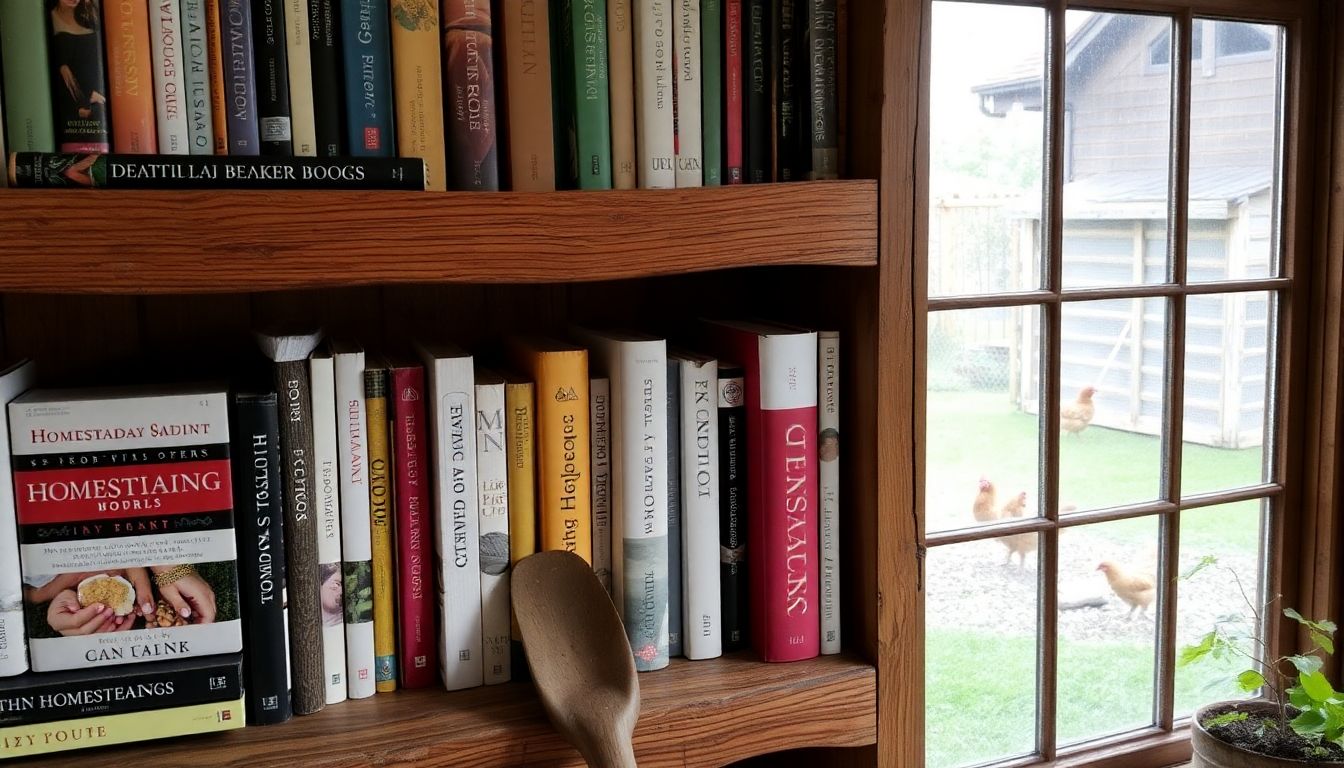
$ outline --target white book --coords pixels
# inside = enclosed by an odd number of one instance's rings
[[[680,362],[680,396],[681,458],[683,649],[687,659],[708,659],[722,655],[721,595],[720,590],[718,398],[718,366],[715,358],[673,353],[672,358]]]
[[[188,120],[189,150],[191,154],[209,155],[214,153],[213,113],[210,90],[210,79],[207,31],[207,14],[205,0],[181,0],[184,47],[185,109]]]
[[[507,446],[505,436],[505,383],[502,377],[488,370],[476,374],[476,434],[481,580],[482,645],[484,682],[488,685],[507,682],[511,679],[510,658],[511,619],[510,604],[508,485]]]
[[[0,463],[0,678],[24,673],[29,667],[26,647],[22,581],[19,557],[20,552],[12,478],[7,404],[34,385],[36,365],[29,361],[23,361],[0,373],[0,438],[5,460]]]
[[[818,333],[818,428],[820,520],[820,619],[821,623],[820,654],[838,654],[841,648],[839,549],[839,495],[840,479],[838,458],[840,445],[839,424],[839,333],[823,331]]]
[[[175,2],[154,2],[151,7],[150,32],[152,51],[159,154],[176,155],[190,154],[182,41],[182,23],[179,4]]]
[[[675,183],[677,187],[703,187],[701,101],[700,0],[672,0],[674,6],[676,89],[676,164]]]
[[[592,565],[599,580],[610,594],[612,590],[611,482],[610,382],[608,378],[590,378],[590,398],[592,502]]]
[[[319,517],[318,538],[319,585],[322,609],[324,672],[327,705],[344,701],[347,697],[345,634],[342,571],[341,523],[338,464],[334,359],[331,352],[324,348],[314,352],[309,361],[314,443],[313,466],[316,472],[315,497]]]
[[[610,379],[612,454],[612,531],[613,601],[623,619],[638,671],[658,670],[668,665],[668,580],[666,443],[667,439],[667,360],[665,340],[645,335],[576,329],[575,335],[590,348],[590,360]]]
[[[340,507],[340,531],[344,588],[346,673],[348,697],[357,699],[371,697],[376,691],[374,665],[374,627],[372,615],[372,559],[367,456],[367,422],[364,386],[365,354],[358,346],[335,342],[332,346],[334,361]]]
[[[482,640],[482,614],[478,501],[474,366],[472,356],[452,346],[421,347],[420,353],[425,365],[430,411],[431,452],[435,474],[435,549],[440,595],[440,663],[443,682],[448,691],[483,685]]]
[[[315,107],[313,99],[308,0],[284,0],[284,18],[286,26],[286,45],[292,148],[294,156],[317,156]]]
[[[635,36],[634,40],[636,127],[638,174],[638,187],[643,188],[671,188],[676,186],[674,134],[674,59],[672,0],[640,0],[634,4]]]

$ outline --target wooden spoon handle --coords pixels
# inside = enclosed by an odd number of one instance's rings
[[[604,738],[598,739],[590,742],[583,755],[591,768],[637,768],[631,738],[623,738],[616,734],[609,734]]]

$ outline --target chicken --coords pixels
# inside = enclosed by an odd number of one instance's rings
[[[976,521],[982,523],[991,522],[998,519],[999,511],[996,507],[996,494],[994,486],[987,478],[981,477],[979,481],[979,490],[975,498],[972,509],[972,513]]]
[[[1002,537],[1000,541],[1008,550],[1005,565],[1011,565],[1014,554],[1020,557],[1019,568],[1025,568],[1025,560],[1028,554],[1036,551],[1038,546],[1038,535],[1034,533],[1020,533]],[[1000,514],[1001,519],[1006,518],[1021,518],[1025,515],[1027,495],[1025,491],[1019,493],[1007,502],[1003,507]]]
[[[1061,406],[1060,417],[1060,428],[1065,432],[1076,435],[1082,432],[1090,425],[1095,413],[1095,405],[1092,399],[1096,392],[1095,387],[1087,386],[1080,390],[1074,402]]]
[[[1153,575],[1146,573],[1132,573],[1113,561],[1102,561],[1095,570],[1103,572],[1113,593],[1130,607],[1129,618],[1133,617],[1135,611],[1139,611],[1141,616],[1146,616],[1147,609],[1156,600],[1156,580]]]

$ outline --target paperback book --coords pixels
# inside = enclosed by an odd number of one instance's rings
[[[8,151],[37,151],[50,152],[56,149],[51,87],[48,78],[28,75],[34,64],[40,69],[48,64],[48,48],[46,3],[41,0],[28,0],[21,2],[9,1],[0,3],[0,73],[3,77],[2,87],[4,107],[6,147]]]
[[[211,79],[209,67],[209,50],[206,0],[181,0],[185,84],[184,107],[188,123],[189,150],[191,154],[215,154],[213,108],[211,94]],[[112,138],[116,139],[115,125]]]
[[[364,375],[364,387],[368,434],[368,471],[372,565],[370,577],[373,615],[375,687],[378,693],[396,691],[395,566],[393,552],[393,514],[389,409],[387,401],[388,371],[385,363],[371,361]]]
[[[820,504],[820,579],[821,629],[820,652],[827,655],[839,653],[841,649],[839,551],[840,480],[839,467],[840,440],[839,403],[840,340],[837,331],[818,332],[818,410],[819,416],[817,445]]]
[[[436,191],[447,190],[447,173],[443,105],[443,80],[441,71],[439,10],[437,3],[423,0],[392,0],[391,36],[393,56],[393,75],[396,121],[396,154],[405,157],[423,157],[426,163],[429,189]]]
[[[682,647],[688,659],[714,658],[722,654],[721,622],[719,521],[718,362],[708,357],[674,353],[668,359],[678,362],[680,399],[680,456],[681,540],[682,567],[680,572],[682,609]]]
[[[604,377],[590,378],[590,413],[592,440],[591,457],[592,497],[592,565],[600,582],[611,594],[612,564],[611,511],[612,506],[611,443],[611,405],[610,380]]]
[[[416,364],[396,364],[389,372],[392,407],[392,426],[396,544],[399,681],[403,688],[424,688],[432,684],[437,665],[434,596],[431,589],[431,486],[426,439],[425,370]]]
[[[355,345],[337,342],[332,345],[335,373],[338,462],[341,526],[341,543],[347,691],[350,698],[366,698],[375,694],[372,556],[369,481],[368,426],[364,393],[365,353]]]
[[[508,468],[505,429],[505,383],[502,377],[490,371],[479,371],[476,376],[476,432],[482,616],[482,642],[484,681],[487,685],[507,682],[511,679],[510,650],[510,573]]]
[[[182,44],[182,15],[178,4],[173,2],[155,2],[151,17],[151,44],[157,118],[158,151],[160,155],[189,155],[189,130],[184,98],[186,90],[183,67],[184,59]],[[82,151],[76,149],[62,148],[68,151]]]
[[[110,135],[102,22],[99,12],[99,2],[90,1],[81,3],[42,3],[48,10],[45,27],[29,30],[33,32],[44,31],[48,36],[49,74],[57,149],[67,152],[109,152]],[[18,71],[32,71],[35,62],[28,61]],[[5,5],[27,5],[31,4],[8,0]]]
[[[282,0],[256,0],[253,5],[253,41],[257,79],[257,110],[262,154],[285,156],[293,155],[292,128],[285,21]]]
[[[251,0],[221,0],[221,34],[226,72],[225,85],[227,93],[227,155],[260,155],[260,136],[258,122],[257,90],[255,79],[256,61],[253,40]]]
[[[448,156],[450,189],[491,192],[499,188],[492,21],[490,0],[444,0],[443,41],[447,103],[443,106],[448,116],[449,151]]]
[[[426,176],[423,162],[413,158],[344,158],[201,156],[163,156],[52,153],[11,153],[7,168],[11,186],[37,188],[183,189],[387,189],[418,191],[425,190]]]
[[[18,675],[26,671],[29,667],[24,625],[24,613],[22,579],[19,557],[20,550],[15,510],[15,501],[11,464],[5,463],[0,468],[0,678]],[[36,369],[31,361],[21,361],[0,372],[0,405],[5,405],[33,386]],[[9,454],[8,410],[2,409],[0,415],[0,447]]]
[[[239,729],[244,726],[243,701],[239,698],[224,702],[200,704],[120,714],[103,715],[45,723],[0,728],[0,744],[5,750],[4,757],[24,757],[87,748]]]
[[[151,52],[148,2],[108,2],[103,7],[108,50],[109,102],[112,131],[112,151],[124,154],[151,154],[157,152],[156,118],[150,60]]]
[[[318,519],[318,575],[321,604],[324,668],[327,704],[339,703],[347,698],[345,629],[342,567],[341,504],[340,500],[337,450],[337,417],[334,358],[329,348],[320,348],[310,358],[311,397],[313,412],[313,455],[315,503]]]

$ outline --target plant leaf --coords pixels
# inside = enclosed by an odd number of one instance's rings
[[[1246,721],[1249,717],[1249,713],[1233,711],[1222,714],[1204,721],[1203,725],[1207,728],[1215,727],[1228,724],[1234,722]]]
[[[1259,689],[1265,685],[1266,681],[1264,677],[1260,672],[1253,670],[1248,670],[1241,672],[1237,679],[1238,684],[1242,691],[1247,693],[1251,693]]]
[[[1313,630],[1310,634],[1311,638],[1315,644],[1328,654],[1334,655],[1334,644],[1332,639],[1328,636],[1318,631]]]
[[[1294,609],[1289,607],[1283,609],[1283,614],[1287,617],[1301,624],[1305,625],[1309,624],[1308,620],[1303,617],[1299,612]]]
[[[1298,670],[1299,674],[1308,674],[1318,671],[1322,668],[1322,660],[1314,656],[1303,656],[1300,655],[1288,657],[1287,660]]]
[[[1307,709],[1290,721],[1290,725],[1295,732],[1304,736],[1315,735],[1323,733],[1325,729],[1325,717],[1321,712],[1315,709]]]
[[[1188,580],[1207,568],[1217,564],[1218,560],[1215,556],[1207,555],[1200,559],[1198,563],[1192,567],[1181,576],[1181,579]]]
[[[1337,625],[1332,620],[1322,620],[1316,623],[1316,628],[1321,631],[1332,634],[1337,631]]]
[[[1333,697],[1335,692],[1329,680],[1318,670],[1299,676],[1299,684],[1305,693],[1310,697],[1313,702],[1322,703]]]
[[[1313,703],[1305,691],[1300,688],[1295,686],[1287,691],[1289,698],[1289,702],[1295,707],[1299,709],[1305,709],[1313,706]]]
[[[1185,646],[1181,650],[1178,666],[1185,667],[1204,657],[1213,651],[1218,638],[1216,632],[1209,632],[1196,644]]]

